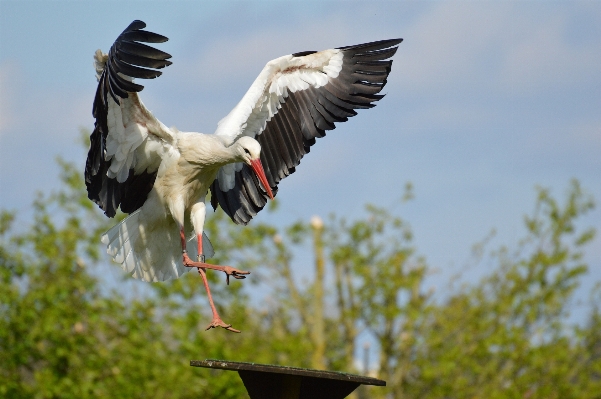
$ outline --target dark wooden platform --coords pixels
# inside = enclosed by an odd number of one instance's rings
[[[251,399],[341,399],[347,396],[362,384],[367,385],[386,386],[385,381],[374,378],[345,373],[292,367],[209,359],[201,361],[190,361],[190,366],[218,369],[238,371]]]

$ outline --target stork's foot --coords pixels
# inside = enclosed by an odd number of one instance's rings
[[[219,271],[223,271],[226,275],[226,281],[229,286],[229,277],[232,276],[237,279],[245,279],[250,272],[231,267],[232,266],[224,266],[208,264],[203,262],[195,262],[190,259],[188,255],[184,251],[183,258],[183,262],[184,266],[189,267],[193,267],[207,269],[211,269]]]
[[[232,332],[239,333],[242,331],[235,329],[231,327],[231,324],[228,324],[224,322],[218,317],[214,318],[211,323],[206,329],[207,330],[214,328],[221,327]]]

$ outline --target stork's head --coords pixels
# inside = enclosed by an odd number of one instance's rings
[[[246,163],[251,166],[250,160],[256,160],[260,158],[261,147],[257,140],[247,136],[243,136],[236,141],[234,145],[234,149],[238,160]]]
[[[237,140],[234,144],[234,150],[236,153],[238,160],[244,162],[251,167],[263,185],[269,197],[273,200],[273,196],[271,188],[268,182],[262,165],[260,159],[261,147],[257,140],[250,137],[244,136]]]

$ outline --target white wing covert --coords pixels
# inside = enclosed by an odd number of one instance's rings
[[[219,123],[216,134],[227,138],[230,144],[243,135],[257,139],[261,146],[261,160],[270,186],[275,196],[279,181],[294,172],[303,156],[308,153],[316,138],[325,137],[325,131],[335,129],[335,122],[344,122],[357,114],[354,110],[375,107],[374,103],[385,96],[378,94],[385,85],[393,60],[386,60],[394,55],[402,39],[392,39],[316,52],[308,51],[285,56],[271,61],[266,65],[245,95],[232,111]],[[237,163],[221,168],[211,188],[211,202],[215,210],[218,205],[238,224],[247,224],[266,204],[268,196],[251,169],[245,164]]]
[[[175,145],[177,137],[164,125],[154,117],[141,101],[137,93],[144,87],[133,82],[133,78],[151,79],[160,76],[161,72],[156,70],[170,65],[170,55],[140,42],[161,43],[167,41],[167,37],[143,30],[145,22],[135,20],[123,31],[112,46],[108,54],[103,54],[99,49],[95,54],[95,65],[99,82],[93,107],[93,115],[96,119],[95,128],[90,137],[91,142],[85,169],[85,180],[89,198],[99,205],[108,217],[113,217],[120,206],[123,212],[129,213],[133,212],[142,206],[152,188],[157,175],[170,163],[180,157]]]

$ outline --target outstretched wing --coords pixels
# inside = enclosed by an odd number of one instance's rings
[[[309,51],[285,56],[269,62],[237,106],[219,123],[216,134],[223,136],[231,143],[243,135],[256,138],[261,145],[261,160],[270,186],[275,196],[279,181],[292,173],[318,137],[325,137],[325,131],[335,129],[335,122],[344,122],[357,114],[355,110],[374,107],[374,103],[384,96],[378,94],[385,85],[393,61],[388,59],[394,55],[403,39],[391,39],[317,52]],[[214,208],[220,205],[233,221],[239,224],[246,224],[265,206],[268,196],[252,171],[246,164],[238,163],[222,167],[211,187],[211,202]]]
[[[142,90],[143,86],[133,82],[134,78],[152,79],[160,76],[161,72],[156,70],[170,65],[170,55],[142,43],[164,43],[168,38],[158,34],[142,30],[147,24],[136,19],[119,36],[107,55],[97,50],[95,57],[98,85],[93,106],[93,115],[96,119],[94,130],[90,137],[90,145],[85,171],[85,181],[89,198],[97,204],[109,217],[113,217],[120,206],[123,212],[131,213],[142,206],[152,188],[157,175],[170,162],[177,158],[179,154],[174,146],[176,137],[170,130],[153,116],[140,100],[137,93]]]

